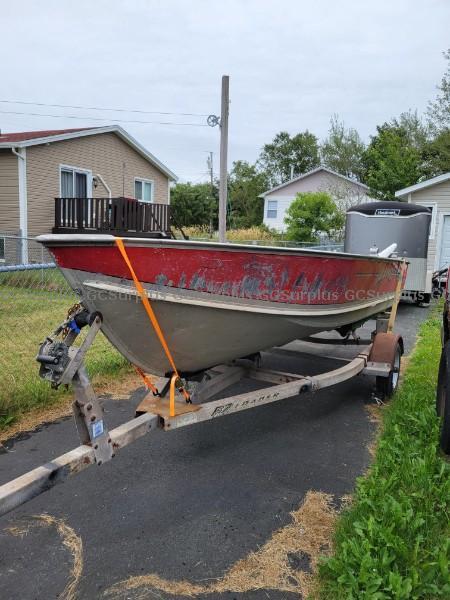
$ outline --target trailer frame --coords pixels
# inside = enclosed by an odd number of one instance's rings
[[[373,375],[384,380],[392,375],[394,368],[393,356],[404,350],[401,337],[392,333],[393,315],[382,313],[376,317],[376,328],[367,344],[362,347],[359,338],[349,336],[341,342],[358,346],[358,354],[352,359],[337,358],[345,364],[335,369],[313,376],[304,375],[262,368],[260,354],[206,370],[193,381],[183,382],[194,386],[188,403],[179,392],[175,397],[170,385],[171,378],[158,378],[154,386],[163,391],[157,395],[150,390],[137,408],[135,417],[109,432],[103,417],[103,411],[90,383],[84,367],[84,358],[101,326],[101,316],[97,313],[90,316],[82,306],[76,315],[71,314],[41,346],[37,359],[41,364],[41,376],[56,385],[73,383],[75,391],[73,410],[81,444],[76,448],[0,486],[0,515],[5,514],[94,464],[100,465],[112,459],[121,449],[157,428],[169,431],[297,396],[301,399],[308,392],[315,392],[348,380],[359,374]],[[214,400],[210,399],[243,378],[271,383],[268,387]],[[78,325],[91,325],[87,335],[78,350],[72,345],[79,332]],[[63,353],[55,338],[64,332],[67,352]],[[308,342],[331,344],[328,338],[308,338]],[[60,357],[57,363],[55,353]]]

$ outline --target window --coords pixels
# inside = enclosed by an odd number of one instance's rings
[[[277,209],[278,201],[276,200],[268,200],[267,207],[267,218],[277,218]]]
[[[5,262],[5,238],[0,238],[0,262]]]
[[[92,176],[90,172],[85,170],[64,166],[60,166],[60,195],[64,198],[69,197],[86,198],[91,196],[90,189]]]
[[[145,202],[153,202],[153,192],[154,182],[150,180],[142,179],[135,179],[135,199]]]
[[[436,224],[436,220],[437,208],[436,203],[434,203],[420,202],[420,205],[426,207],[430,209],[432,213],[429,236],[430,240],[435,238]]]

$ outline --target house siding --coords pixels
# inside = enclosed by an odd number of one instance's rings
[[[286,228],[284,221],[286,214],[286,212],[295,197],[279,196],[274,194],[269,197],[265,197],[264,208],[264,224],[268,227],[272,229],[276,229],[278,231],[284,231]],[[267,216],[268,212],[268,201],[271,200],[277,201],[277,218],[270,218]]]
[[[32,236],[50,232],[54,224],[54,198],[60,195],[59,169],[61,164],[92,171],[92,175],[100,174],[111,190],[113,197],[118,196],[134,197],[134,178],[148,179],[154,181],[154,194],[153,201],[157,203],[168,203],[168,178],[114,133],[104,133],[52,143],[45,145],[31,146],[27,148],[28,221],[28,233]],[[97,189],[92,189],[94,197],[105,197],[109,194],[99,180]]]
[[[450,215],[450,181],[446,181],[410,194],[408,200],[414,204],[435,203],[437,211],[434,226],[434,231],[430,231],[430,237],[429,242],[427,268],[430,270],[437,268],[437,260],[436,255],[440,250],[440,236],[443,220],[443,215],[446,213]]]
[[[18,158],[14,155],[10,149],[5,150],[0,150],[0,233],[17,233],[20,227],[19,212],[19,194],[18,171]]]
[[[367,194],[365,188],[344,179],[326,171],[319,171],[297,181],[291,183],[266,195],[264,201],[264,217],[263,221],[266,226],[282,231],[286,229],[284,221],[286,212],[298,193],[311,192],[327,192],[333,197],[337,205],[344,211],[351,206],[359,203],[368,202],[372,200]],[[268,200],[276,200],[278,204],[276,219],[267,217]]]

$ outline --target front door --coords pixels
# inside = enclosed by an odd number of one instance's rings
[[[74,197],[79,198],[87,198],[87,174],[85,173],[75,172],[74,191]]]
[[[443,220],[441,236],[440,253],[438,269],[450,266],[450,215],[448,216],[444,216]]]

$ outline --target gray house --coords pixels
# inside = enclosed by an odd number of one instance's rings
[[[432,210],[432,219],[429,237],[428,260],[427,268],[432,271],[440,269],[450,264],[450,172],[400,190],[395,193],[397,199],[425,206]]]
[[[373,200],[369,195],[369,190],[367,186],[322,166],[290,180],[263,193],[259,196],[264,199],[264,216],[263,221],[266,226],[282,232],[287,228],[284,222],[287,210],[299,192],[314,192],[323,191],[329,193],[339,207],[345,210],[351,206]]]

